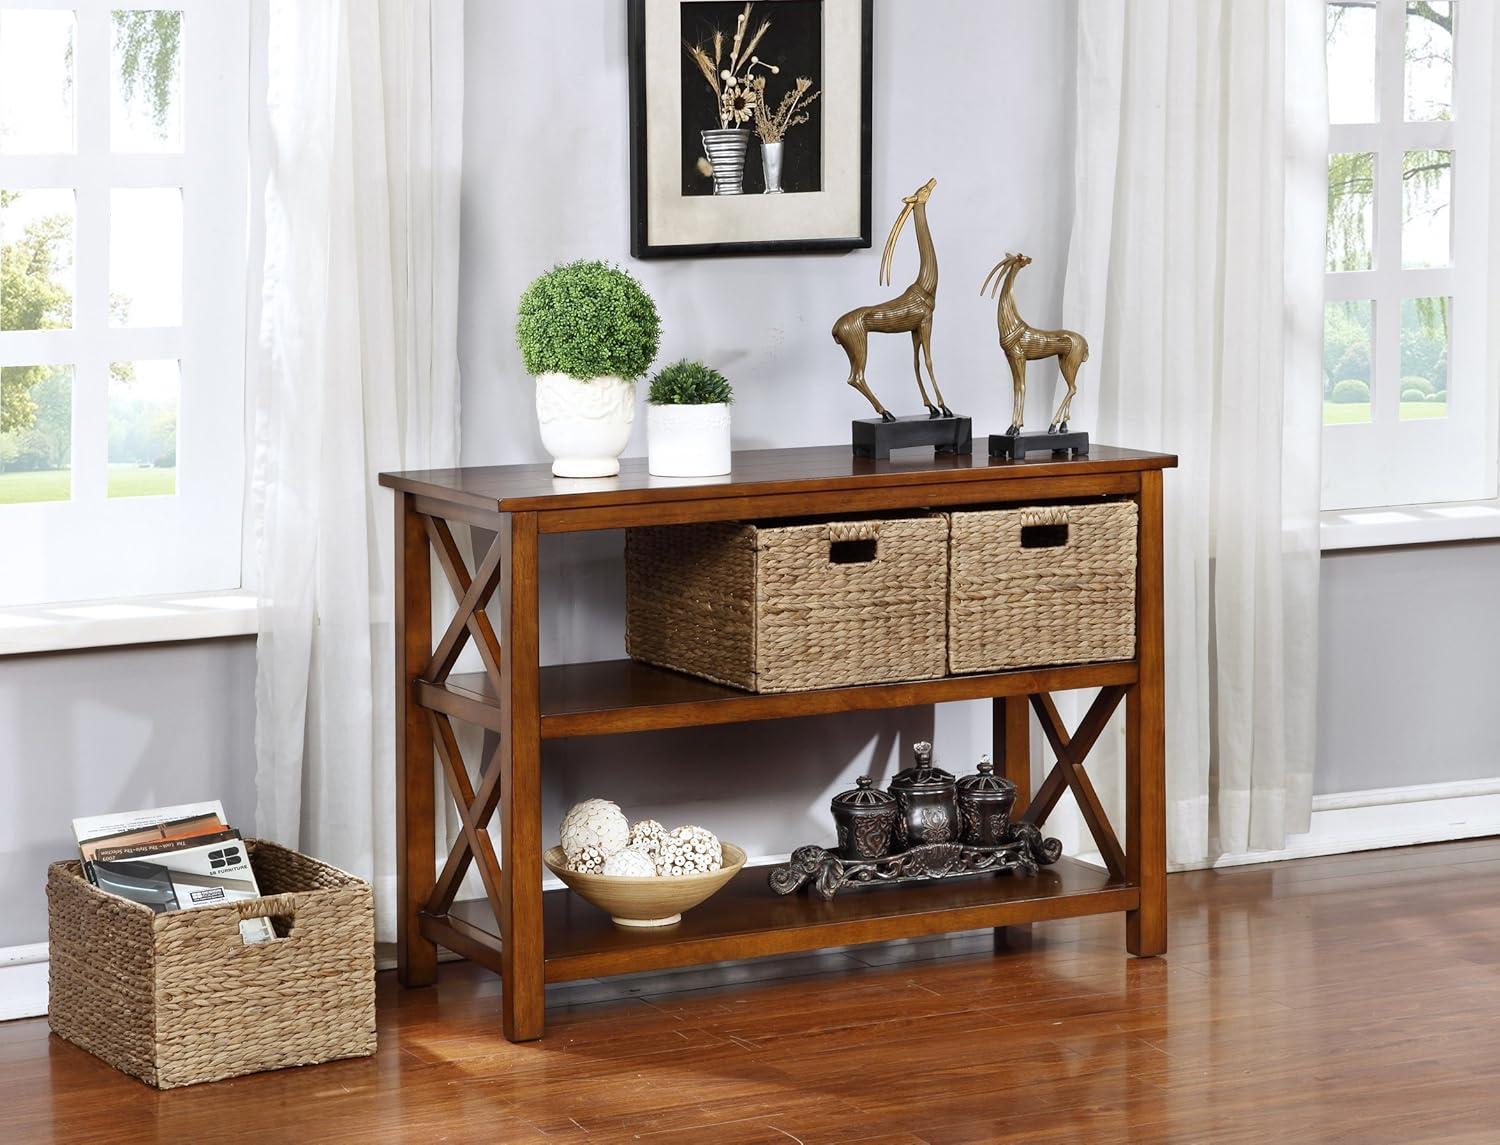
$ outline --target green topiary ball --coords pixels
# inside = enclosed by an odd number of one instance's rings
[[[661,324],[653,299],[628,272],[599,261],[580,260],[555,267],[533,281],[519,300],[516,334],[527,371],[533,376],[554,371],[581,380],[610,375],[629,380],[643,376],[657,354]]]
[[[700,362],[683,359],[666,366],[654,376],[650,384],[648,402],[657,405],[689,405],[729,403],[733,400],[733,390],[725,376]]]
[[[1359,379],[1344,379],[1335,384],[1330,395],[1330,400],[1337,403],[1359,403],[1371,401],[1370,389],[1367,383]]]
[[[1409,387],[1401,390],[1400,399],[1403,402],[1423,402],[1428,400],[1428,395],[1421,390],[1414,387]]]

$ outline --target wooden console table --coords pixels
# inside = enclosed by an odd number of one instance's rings
[[[1127,950],[1136,955],[1158,955],[1166,949],[1162,607],[1162,470],[1177,463],[1173,456],[1097,446],[1089,457],[990,461],[981,455],[902,461],[855,459],[846,446],[736,452],[731,476],[687,484],[650,478],[643,459],[626,460],[617,479],[555,480],[546,464],[381,474],[396,494],[395,593],[399,979],[407,987],[435,982],[440,945],[503,975],[503,1030],[510,1041],[535,1039],[544,1033],[544,983],[1040,920],[1125,911]],[[626,660],[541,667],[538,654],[539,535],[637,526],[1098,497],[1127,496],[1139,503],[1136,659],[787,694],[752,694]],[[1034,877],[994,877],[860,891],[829,900],[772,894],[763,868],[750,868],[670,929],[626,931],[567,891],[543,892],[541,793],[544,740],[918,705],[992,698],[995,755],[1018,790],[1017,813],[1039,826],[1070,788],[1104,858],[1104,870],[1065,858]],[[1117,840],[1081,764],[1122,698],[1127,720],[1127,804],[1124,846]],[[434,754],[463,823],[463,833],[436,877]],[[472,780],[453,732],[453,718],[498,732],[498,744]],[[459,602],[456,614],[433,644],[431,561],[434,552]],[[1028,701],[1058,761],[1034,794],[1030,791]],[[1064,729],[1050,693],[1087,687],[1100,690],[1076,732]],[[455,521],[494,535],[470,571],[450,530]],[[487,900],[456,903],[456,891],[471,863],[478,865]],[[486,670],[454,675],[455,660],[472,637]],[[499,809],[499,855],[486,826]],[[499,632],[484,609],[498,591]]]

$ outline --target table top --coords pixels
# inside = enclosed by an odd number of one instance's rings
[[[921,485],[1130,472],[1176,467],[1176,456],[1094,444],[1087,457],[1056,457],[1041,452],[1016,460],[988,459],[982,440],[977,440],[973,455],[941,455],[879,460],[856,458],[848,445],[740,451],[733,453],[731,473],[722,477],[668,478],[650,476],[645,458],[622,458],[620,475],[607,478],[559,478],[552,475],[549,463],[381,473],[378,481],[386,487],[456,505],[497,512],[557,511],[764,494],[853,490],[895,485]]]

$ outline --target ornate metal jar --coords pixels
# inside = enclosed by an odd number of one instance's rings
[[[924,741],[914,745],[915,765],[899,772],[889,784],[889,793],[896,798],[898,810],[896,841],[901,849],[932,843],[958,842],[959,826],[955,779],[953,775],[932,765],[932,744]]]
[[[859,776],[856,788],[839,794],[831,800],[830,807],[837,829],[839,855],[846,860],[872,860],[882,858],[890,854],[898,817],[897,802],[893,796],[873,787],[872,780],[867,776]]]
[[[980,760],[976,774],[963,777],[956,782],[958,808],[962,826],[962,842],[982,846],[998,846],[1009,841],[1009,818],[1018,790],[1010,780],[994,774],[994,765],[987,755]]]

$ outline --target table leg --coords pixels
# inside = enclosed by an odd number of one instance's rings
[[[997,772],[1010,780],[1016,786],[1016,799],[1011,811],[1012,821],[1019,821],[1031,800],[1030,716],[1027,695],[998,697],[992,700],[992,746]],[[994,943],[997,951],[1021,948],[1028,943],[1031,930],[1030,923],[1018,926],[995,928]]]
[[[503,679],[501,772],[501,914],[503,1002],[502,1018],[505,1037],[512,1042],[538,1039],[544,1032],[545,1012],[542,900],[538,606],[538,527],[534,512],[507,515],[501,527],[507,549],[500,591],[503,629],[500,660]]]
[[[1162,473],[1152,470],[1140,474],[1137,594],[1137,632],[1138,682],[1126,694],[1127,875],[1140,889],[1140,907],[1127,913],[1127,950],[1138,956],[1165,954],[1167,943],[1163,585]]]
[[[397,841],[397,950],[398,978],[403,986],[425,986],[436,982],[437,947],[420,934],[418,915],[436,875],[434,746],[426,714],[414,701],[413,685],[425,669],[431,653],[431,566],[429,544],[421,514],[416,511],[412,494],[395,494],[395,564],[393,589],[395,596],[395,746]]]
[[[1016,800],[1012,810],[1012,819],[1018,819],[1028,806],[1031,798],[1030,719],[1027,695],[996,697],[992,702],[992,716],[993,726],[992,745],[997,771],[1015,784],[1017,792]]]

